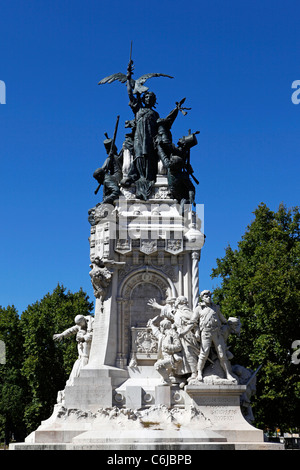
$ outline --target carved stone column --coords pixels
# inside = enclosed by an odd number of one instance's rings
[[[200,258],[200,252],[198,251],[194,251],[191,253],[192,261],[192,298],[193,296],[192,302],[192,306],[193,310],[195,309],[198,303],[199,295],[199,265],[198,265]]]

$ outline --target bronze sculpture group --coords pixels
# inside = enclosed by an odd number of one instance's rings
[[[173,142],[171,128],[180,110],[184,116],[190,108],[183,108],[185,98],[176,103],[176,107],[165,118],[161,118],[155,109],[156,95],[143,84],[151,77],[163,77],[174,78],[169,75],[158,73],[151,73],[143,75],[138,80],[133,80],[133,62],[130,55],[130,59],[127,70],[127,74],[117,73],[100,80],[100,85],[119,81],[126,84],[129,100],[129,105],[134,115],[134,119],[125,121],[125,127],[130,128],[132,132],[126,135],[122,148],[118,153],[115,143],[119,119],[118,115],[113,139],[109,139],[107,135],[104,144],[108,156],[102,166],[95,171],[93,175],[99,184],[95,194],[103,184],[103,198],[102,203],[112,203],[121,195],[121,188],[134,188],[135,198],[147,201],[151,196],[158,172],[158,165],[161,161],[167,177],[170,196],[182,205],[195,203],[195,187],[191,178],[198,184],[198,180],[194,177],[192,167],[190,163],[190,149],[197,144],[196,136],[199,132],[190,133],[179,140],[176,146]],[[125,175],[123,169],[123,157],[125,148],[129,150],[131,155],[129,170]]]

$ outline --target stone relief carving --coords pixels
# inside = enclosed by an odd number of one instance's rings
[[[140,251],[148,255],[153,253],[157,251],[157,240],[141,239],[140,242]]]
[[[119,282],[124,280],[129,273],[135,270],[139,269],[143,267],[143,264],[141,263],[136,265],[132,265],[128,263],[129,264],[126,264],[124,268],[120,269],[119,274]]]
[[[150,266],[154,268],[156,272],[163,276],[165,276],[171,280],[172,282],[176,282],[176,277],[174,267],[170,265],[166,264],[157,266],[157,265],[151,258],[149,261],[148,266]],[[119,281],[123,281],[131,272],[139,270],[145,266],[143,261],[143,263],[133,264],[126,263],[124,267],[120,269],[119,274]]]
[[[100,204],[102,203],[99,203],[94,207],[88,210],[88,220],[93,228],[93,226],[94,226],[103,219],[105,219],[109,216],[114,216],[114,207],[112,204],[106,203]]]
[[[132,345],[130,362],[129,363],[129,367],[133,368],[138,367],[138,361],[142,359],[151,359],[157,355],[158,351],[158,342],[156,337],[148,328],[138,327],[131,327],[131,337]]]
[[[131,251],[132,247],[131,239],[129,238],[127,239],[117,239],[115,245],[115,251],[120,253],[123,254],[127,253]]]
[[[187,418],[184,410],[179,408],[169,408],[164,405],[155,405],[148,408],[140,410],[124,407],[114,406],[107,408],[100,407],[96,412],[84,412],[78,409],[68,409],[62,406],[57,412],[57,416],[58,420],[65,420],[68,418],[79,422],[88,419],[98,425],[102,425],[112,427],[118,431],[121,429],[134,429],[141,430],[147,428],[152,430],[157,429],[177,430],[186,423]],[[206,422],[210,424],[209,418],[203,415],[195,406],[191,406],[189,411],[190,425],[194,424],[199,426],[199,422]],[[120,401],[118,396],[117,402]]]
[[[165,251],[166,251],[173,254],[178,254],[182,252],[183,250],[183,239],[168,239],[166,240],[166,244]]]
[[[105,266],[103,262],[100,258],[96,257],[92,262],[90,266],[92,268],[88,275],[90,275],[95,297],[102,300],[105,296],[108,287],[111,281],[112,276],[112,272]]]
[[[147,353],[145,354],[157,353],[158,349],[156,337],[150,333],[146,330],[147,331],[140,331],[137,336],[136,341],[136,351],[139,353]]]
[[[99,299],[103,300],[107,292],[108,287],[112,279],[113,271],[108,269],[106,266],[113,266],[117,267],[125,265],[125,262],[117,262],[113,260],[102,259],[98,257],[96,257],[92,260],[92,264],[89,266],[92,268],[89,274],[90,275],[95,297]]]
[[[157,199],[170,199],[171,197],[168,187],[160,187],[155,193],[154,198]]]

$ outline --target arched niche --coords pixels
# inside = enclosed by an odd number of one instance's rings
[[[159,304],[164,304],[167,297],[176,297],[176,290],[172,280],[165,275],[154,268],[140,268],[128,274],[119,287],[118,304],[118,357],[123,359],[127,363],[130,356],[131,346],[131,328],[136,327],[146,327],[148,320],[160,312],[147,305],[150,298],[155,298]]]

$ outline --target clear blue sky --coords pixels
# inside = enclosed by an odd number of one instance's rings
[[[202,1],[154,0],[150,2],[122,1],[8,0],[0,5],[0,42],[1,46],[0,79],[6,83],[6,105],[0,105],[1,219],[0,242],[0,306],[15,305],[19,313],[61,283],[69,290],[76,291],[81,287],[93,298],[89,275],[89,225],[86,212],[100,200],[94,194],[96,183],[92,176],[93,171],[104,162],[103,132],[112,133],[117,113],[121,123],[132,118],[125,86],[119,83],[101,86],[96,85],[101,78],[115,72],[126,72],[131,39],[136,77],[148,72],[157,72],[173,75],[175,79],[155,78],[149,84],[158,97],[157,111],[163,117],[174,107],[174,103],[184,97],[192,109],[186,117],[179,116],[173,128],[174,140],[185,134],[189,128],[201,131],[196,148],[192,150],[191,161],[200,184],[197,188],[196,202],[205,204],[205,228],[206,240],[200,264],[200,289],[217,286],[210,276],[218,257],[222,257],[228,243],[234,248],[253,218],[253,212],[261,201],[275,211],[281,202],[291,207],[299,204],[300,105],[291,103],[292,82],[300,78],[300,5],[298,1],[232,1]],[[120,125],[117,143],[120,148],[126,130]]]

